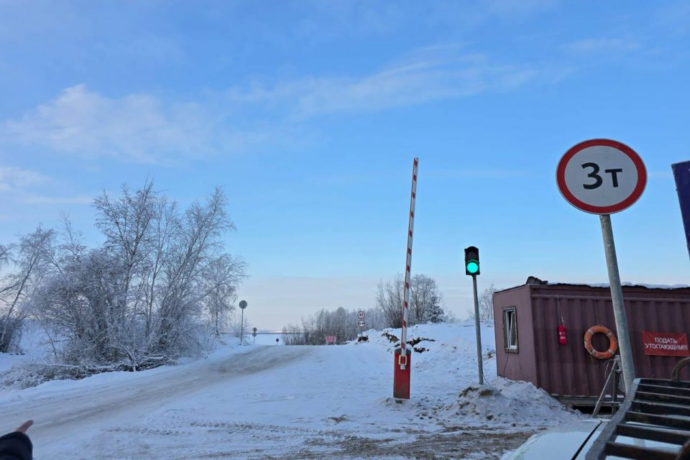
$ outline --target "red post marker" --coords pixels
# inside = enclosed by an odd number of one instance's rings
[[[411,371],[411,352],[409,349],[405,350],[405,355],[401,354],[401,349],[396,349],[394,355],[395,360],[394,365],[394,398],[399,399],[410,399]]]

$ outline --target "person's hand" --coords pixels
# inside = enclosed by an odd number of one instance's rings
[[[26,434],[26,432],[33,424],[34,423],[33,420],[29,420],[25,422],[15,430],[15,432],[19,432],[25,434]]]

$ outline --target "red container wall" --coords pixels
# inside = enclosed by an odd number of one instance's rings
[[[525,378],[524,372],[517,372],[508,366],[505,373],[498,373],[508,378],[531,381],[551,394],[562,396],[599,396],[612,362],[594,358],[584,348],[584,335],[589,327],[600,324],[609,328],[617,335],[609,289],[572,285],[532,285],[519,288],[513,291],[529,289],[531,301],[530,306],[522,309],[531,311],[531,334],[526,335],[518,316],[519,346],[523,345],[523,339],[533,340],[536,375]],[[637,377],[652,378],[670,378],[672,367],[682,358],[674,357],[648,356],[644,354],[642,331],[690,333],[690,289],[649,289],[642,287],[624,287],[624,298]],[[558,326],[561,321],[566,324],[568,340],[567,345],[560,345],[558,339]],[[598,333],[592,342],[596,349],[604,350],[608,349],[608,339]],[[496,319],[497,339],[502,330],[501,318]],[[682,378],[690,381],[690,369],[683,370]],[[524,356],[521,361],[529,362],[529,356]],[[497,349],[502,347],[502,342],[497,342]]]
[[[538,385],[535,355],[534,331],[532,317],[529,285],[495,293],[493,298],[497,363],[497,375],[516,380],[523,380]],[[515,306],[517,317],[518,353],[506,352],[503,333],[503,309]]]

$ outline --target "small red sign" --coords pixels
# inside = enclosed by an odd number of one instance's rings
[[[667,333],[643,331],[643,340],[644,354],[654,356],[690,356],[687,334],[683,333]]]
[[[327,345],[331,344],[335,345],[336,343],[336,336],[327,336],[325,337],[326,343]]]

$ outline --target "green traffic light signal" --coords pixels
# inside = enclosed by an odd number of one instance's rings
[[[471,246],[465,249],[465,263],[466,275],[475,276],[480,274],[479,250],[476,246]]]
[[[479,265],[476,261],[472,260],[467,263],[466,270],[471,274],[476,274],[479,270]]]

